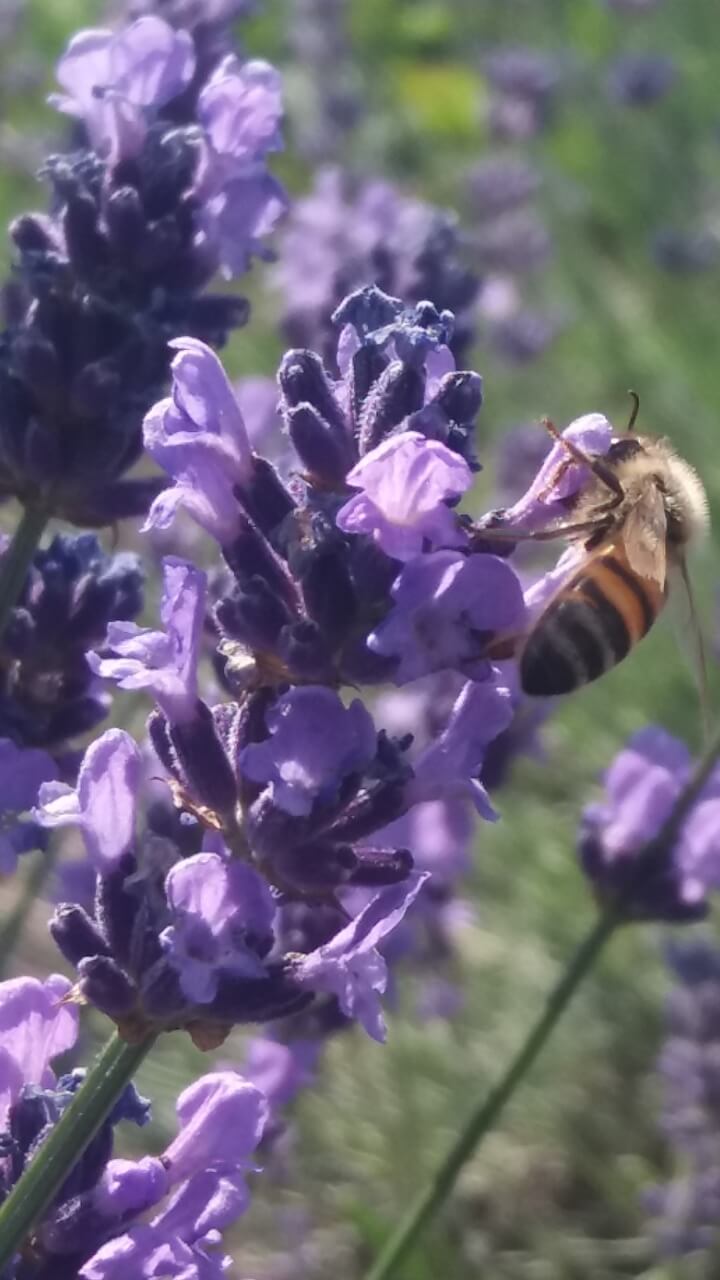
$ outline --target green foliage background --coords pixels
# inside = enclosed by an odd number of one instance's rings
[[[554,258],[528,290],[564,313],[568,322],[552,348],[534,364],[508,367],[483,347],[475,362],[487,381],[478,448],[488,465],[477,494],[491,493],[493,443],[508,425],[549,414],[560,423],[595,409],[624,422],[630,385],[640,391],[643,429],[667,435],[701,472],[716,510],[720,493],[720,340],[718,268],[678,276],[659,269],[650,252],[650,235],[663,226],[703,227],[720,236],[720,53],[717,0],[667,0],[645,14],[630,15],[593,0],[348,0],[349,26],[367,109],[345,156],[357,170],[388,175],[410,192],[470,214],[463,183],[469,167],[492,147],[484,120],[488,91],[482,56],[496,45],[528,45],[557,54],[565,67],[557,116],[549,130],[519,149],[544,175],[540,201],[555,238]],[[497,799],[503,821],[481,830],[468,894],[476,917],[458,940],[465,1006],[453,1023],[417,1021],[413,979],[405,979],[384,1050],[355,1033],[330,1044],[317,1088],[301,1097],[286,1147],[254,1185],[254,1204],[233,1240],[239,1276],[262,1280],[353,1280],[429,1172],[474,1099],[499,1072],[594,912],[574,857],[575,832],[581,807],[595,795],[599,775],[630,732],[652,720],[699,746],[700,728],[694,683],[669,627],[660,626],[631,658],[600,684],[568,700],[544,729],[544,758],[520,761]],[[662,1037],[662,1005],[666,984],[659,931],[645,927],[618,936],[496,1134],[467,1170],[452,1204],[403,1273],[404,1280],[486,1276],[498,1280],[710,1277],[716,1264],[701,1256],[666,1265],[658,1261],[642,1204],[642,1190],[676,1169],[657,1127],[658,1087],[653,1068]],[[33,59],[35,83],[1,100],[6,138],[47,132],[62,140],[57,118],[40,104],[67,33],[103,18],[95,3],[32,1],[17,36],[0,51],[0,70],[8,81],[19,50]],[[289,100],[288,149],[277,166],[294,192],[307,188],[310,173],[293,150],[293,135],[311,105],[312,85],[292,57],[293,0],[268,0],[244,32],[249,49],[286,69]],[[627,50],[670,53],[678,67],[678,83],[661,103],[643,110],[614,105],[604,89],[609,59]],[[176,1036],[146,1064],[140,1085],[157,1100],[154,1144],[160,1148],[173,1125],[173,1102],[182,1083],[208,1066],[207,1060]],[[230,360],[237,372],[273,372],[280,344],[271,327],[277,307],[257,266],[250,282],[256,317],[235,343]],[[32,180],[7,163],[0,182],[0,215],[6,217],[45,198]],[[712,639],[717,571],[712,546],[696,566],[697,591]],[[16,966],[38,965],[38,932],[27,937]],[[221,1056],[240,1060],[243,1040],[238,1035]]]

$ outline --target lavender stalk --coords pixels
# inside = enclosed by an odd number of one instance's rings
[[[705,752],[687,785],[681,792],[660,832],[638,851],[636,863],[637,872],[617,896],[611,898],[577,949],[573,958],[550,993],[541,1012],[505,1072],[488,1094],[478,1102],[451,1148],[365,1276],[365,1280],[388,1280],[416,1245],[420,1236],[450,1194],[464,1165],[477,1151],[534,1064],[581,984],[619,925],[628,919],[627,907],[640,879],[647,875],[647,857],[656,862],[663,853],[667,854],[677,839],[682,825],[707,782],[720,755],[720,737],[719,733]]]

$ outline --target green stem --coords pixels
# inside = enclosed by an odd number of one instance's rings
[[[57,842],[53,840],[46,851],[36,853],[25,879],[21,894],[8,916],[2,922],[0,933],[0,980],[4,977],[8,961],[12,954],[26,922],[54,865]]]
[[[7,549],[0,560],[0,636],[4,631],[12,609],[17,601],[37,547],[48,520],[47,512],[39,508],[29,506],[23,508],[23,513]]]
[[[420,1234],[449,1195],[463,1166],[476,1151],[533,1065],[578,988],[617,927],[625,918],[622,899],[610,905],[597,920],[578,948],[574,957],[549,995],[543,1008],[505,1072],[488,1094],[476,1104],[466,1124],[440,1165],[390,1237],[366,1275],[364,1280],[389,1280],[414,1246]],[[636,853],[638,873],[627,889],[628,897],[637,891],[647,870],[647,855],[659,856],[672,849],[686,819],[720,757],[720,736],[719,732],[707,749],[658,834]]]
[[[466,1124],[443,1161],[384,1247],[364,1280],[385,1280],[392,1275],[413,1247],[421,1231],[450,1193],[461,1169],[489,1131],[522,1080],[539,1055],[574,994],[619,923],[619,917],[615,911],[601,915],[578,949],[572,961],[550,993],[542,1011],[500,1080],[472,1111]]]
[[[108,1115],[155,1041],[156,1036],[150,1035],[137,1044],[124,1042],[116,1032],[110,1039],[62,1117],[38,1151],[0,1209],[0,1271],[9,1263],[56,1195],[67,1177]]]

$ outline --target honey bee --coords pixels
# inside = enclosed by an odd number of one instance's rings
[[[591,457],[562,437],[552,423],[544,422],[551,435],[562,443],[572,461],[585,464],[592,474],[572,512],[572,522],[536,531],[504,531],[505,538],[547,539],[560,536],[582,547],[566,578],[516,645],[522,690],[529,696],[546,697],[569,693],[596,679],[617,665],[649,630],[666,602],[674,569],[679,572],[686,588],[699,659],[701,689],[704,693],[704,656],[685,561],[686,549],[709,529],[708,503],[704,488],[695,470],[676,453],[665,439],[632,434],[639,407],[633,392],[634,408],[626,432],[615,437],[605,457]]]

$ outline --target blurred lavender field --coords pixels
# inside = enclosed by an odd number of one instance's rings
[[[276,261],[255,265],[244,286],[253,314],[225,355],[250,422],[273,452],[275,368],[286,345],[308,345],[332,358],[331,312],[349,290],[371,282],[408,301],[430,300],[458,316],[453,348],[460,367],[482,372],[485,396],[478,427],[477,510],[508,504],[524,490],[547,446],[538,419],[546,413],[559,425],[596,410],[621,426],[629,415],[628,387],[640,393],[642,430],[667,435],[702,475],[714,509],[720,498],[720,321],[720,51],[716,0],[259,0],[238,6],[238,36],[245,50],[281,68],[286,97],[285,149],[273,164],[294,200],[273,241]],[[399,966],[388,1045],[383,1049],[356,1030],[331,1038],[312,1087],[302,1090],[268,1156],[234,1247],[239,1274],[261,1280],[356,1278],[431,1169],[468,1108],[509,1056],[592,913],[575,854],[581,809],[598,795],[598,777],[631,732],[655,722],[698,748],[701,734],[693,677],[668,619],[613,673],[544,716],[532,710],[488,759],[486,783],[502,821],[484,825],[467,870],[430,824],[413,835],[441,862],[443,898],[415,962]],[[408,1280],[484,1276],[507,1280],[711,1277],[720,1259],[720,976],[698,940],[713,937],[713,923],[698,928],[697,950],[666,960],[667,936],[657,925],[619,935],[482,1156],[468,1166],[450,1206],[402,1274]],[[41,106],[68,35],[79,26],[103,25],[119,10],[73,0],[52,6],[11,0],[0,7],[0,211],[4,219],[44,201],[33,175],[54,136],[61,145],[63,121]],[[156,1099],[154,1148],[168,1141],[176,1095],[209,1061],[178,1035],[145,1063],[138,1084]],[[700,610],[716,653],[717,562],[710,546],[694,567]],[[44,908],[14,957],[17,972],[45,970]],[[217,1059],[243,1063],[248,1039],[235,1032]],[[131,9],[164,13],[179,6],[160,1]],[[409,712],[387,701],[385,722]],[[187,11],[211,8],[212,0],[187,0]],[[528,551],[528,569],[549,561]]]

